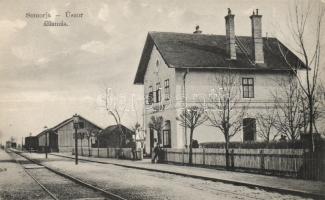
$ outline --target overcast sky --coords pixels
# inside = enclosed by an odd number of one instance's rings
[[[112,91],[122,99],[126,97],[129,111],[124,112],[122,121],[129,126],[136,121],[136,116],[141,120],[141,109],[143,92],[142,86],[132,85],[145,40],[148,31],[162,31],[192,33],[196,24],[200,25],[202,32],[208,34],[225,34],[225,26],[224,17],[227,12],[227,8],[231,8],[235,18],[235,27],[236,35],[251,35],[251,27],[249,17],[254,9],[259,8],[259,13],[263,15],[263,35],[274,36],[285,42],[290,41],[290,35],[287,28],[288,12],[290,1],[280,0],[229,0],[225,1],[213,0],[98,0],[55,1],[36,0],[0,0],[1,11],[0,20],[0,129],[5,136],[3,140],[12,135],[20,141],[22,136],[28,136],[30,132],[35,135],[42,131],[44,126],[51,127],[77,113],[94,122],[103,128],[114,123],[112,118],[107,115],[101,106],[101,96],[105,87],[112,88]],[[49,27],[43,26],[44,19],[26,18],[26,13],[47,13],[52,15],[51,21],[59,21],[63,19],[70,25],[66,27]],[[83,17],[74,19],[64,19],[65,11],[76,13],[83,13]],[[132,96],[138,99],[137,106],[138,113],[132,111]],[[324,38],[321,43],[324,47]]]

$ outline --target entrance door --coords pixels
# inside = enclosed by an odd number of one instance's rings
[[[246,118],[244,119],[243,120],[243,139],[244,143],[246,141],[255,141],[256,139],[256,119],[252,118]]]

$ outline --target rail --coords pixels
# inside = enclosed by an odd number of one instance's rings
[[[101,188],[98,187],[85,182],[85,181],[79,179],[70,175],[59,171],[42,164],[41,163],[29,158],[28,157],[23,155],[16,151],[10,151],[34,163],[41,166],[58,175],[68,179],[78,184],[94,190],[102,193],[112,199],[117,200],[128,200],[118,195]],[[30,176],[48,193],[53,199],[58,200],[58,198],[53,194],[42,184],[34,177],[28,172],[27,172],[25,168],[24,169],[27,173]]]

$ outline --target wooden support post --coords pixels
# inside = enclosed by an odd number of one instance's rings
[[[232,149],[231,152],[231,168],[233,171],[235,167],[234,164],[234,149]]]
[[[205,165],[205,148],[203,148],[203,165]]]
[[[262,173],[263,173],[265,169],[264,157],[264,155],[265,157],[264,152],[262,148],[260,151],[260,168]]]

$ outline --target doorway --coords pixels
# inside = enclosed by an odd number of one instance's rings
[[[150,157],[152,155],[152,151],[154,147],[154,131],[151,127],[149,133],[150,131]]]
[[[255,141],[256,139],[256,119],[254,118],[246,118],[244,119],[243,120],[243,140],[244,142],[249,141]]]

